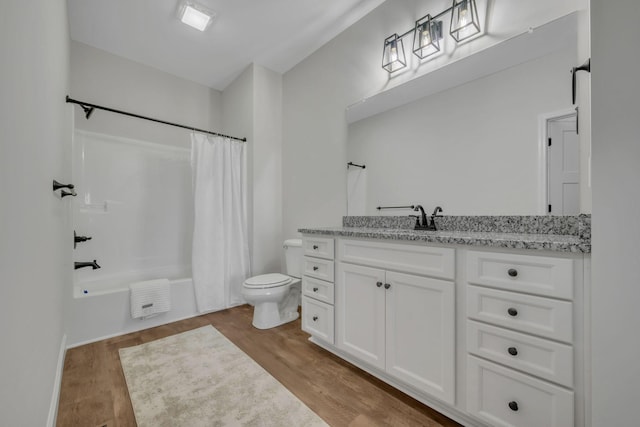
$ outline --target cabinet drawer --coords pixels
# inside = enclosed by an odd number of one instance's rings
[[[469,352],[537,376],[544,379],[572,388],[573,384],[573,350],[572,346],[567,345],[496,327],[471,321],[467,321],[467,348]]]
[[[308,277],[303,277],[302,284],[302,290],[303,294],[307,296],[329,304],[333,305],[334,301],[334,284],[332,283],[321,280]]]
[[[338,255],[341,261],[389,269],[447,279],[453,279],[455,275],[454,249],[404,244],[338,239]]]
[[[467,408],[470,413],[493,426],[546,427],[565,427],[574,425],[574,393],[565,389],[534,378],[468,355],[467,364]]]
[[[478,287],[469,285],[467,289],[467,313],[470,318],[501,326],[566,342],[571,344],[573,335],[572,320],[572,302],[560,301],[547,298],[525,295],[504,291]]]
[[[315,337],[319,338],[328,343],[334,344],[334,309],[331,305],[303,296],[302,299],[302,329]]]
[[[304,255],[334,260],[334,238],[311,237],[305,236],[303,240],[303,249]]]
[[[469,283],[504,289],[566,299],[573,299],[573,261],[568,259],[523,255],[469,251],[467,262],[467,274]]]
[[[332,261],[309,257],[305,256],[303,264],[303,275],[309,276],[327,281],[333,282],[334,278],[334,262]]]

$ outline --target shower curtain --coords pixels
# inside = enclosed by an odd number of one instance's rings
[[[244,303],[241,291],[243,282],[250,274],[250,267],[246,212],[246,160],[245,143],[235,141],[229,138],[192,133],[192,152],[191,157],[195,210],[192,261],[193,278],[198,312],[218,310]]]

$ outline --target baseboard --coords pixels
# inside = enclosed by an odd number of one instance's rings
[[[64,361],[66,353],[66,347],[67,335],[64,334],[61,341],[57,365],[52,394],[47,422],[47,427],[55,427],[60,394],[62,375],[64,366]]]
[[[125,331],[121,331],[111,334],[105,335],[75,343],[70,345],[66,348],[67,350],[100,341],[107,339],[141,331],[147,329],[149,329],[165,325],[183,320],[192,318],[204,315],[209,313],[194,313],[196,314],[191,314],[174,319],[171,320],[165,323],[161,323],[156,325],[145,325],[138,329],[134,329]]]

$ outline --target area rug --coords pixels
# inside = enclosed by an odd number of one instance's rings
[[[138,427],[157,426],[185,427],[214,426],[315,426],[327,426],[321,419],[267,372],[213,327],[210,325],[137,346],[118,350]]]

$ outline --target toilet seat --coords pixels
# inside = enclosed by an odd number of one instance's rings
[[[265,274],[252,277],[248,279],[243,283],[246,288],[257,289],[265,289],[278,287],[286,285],[290,283],[293,279],[292,277],[288,276],[278,273],[273,273],[269,274]]]

